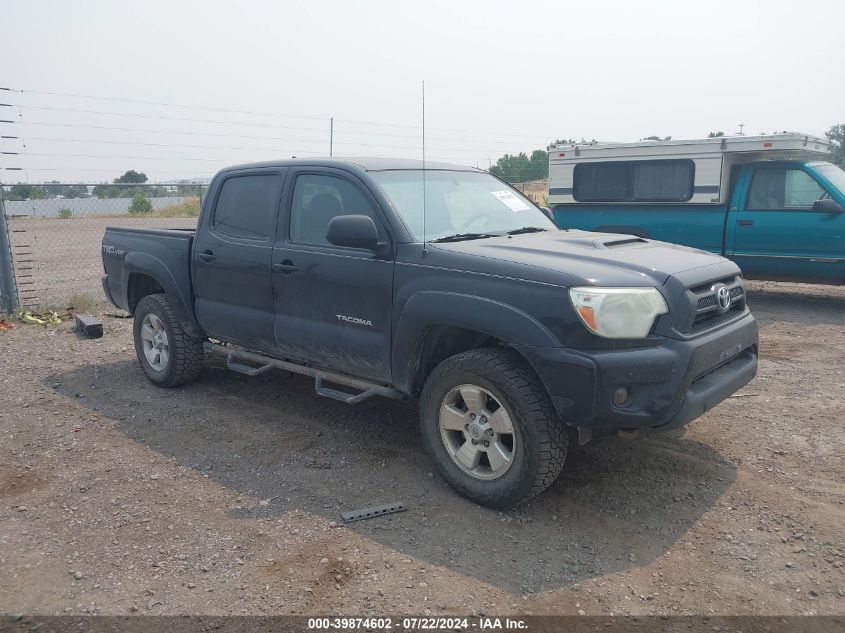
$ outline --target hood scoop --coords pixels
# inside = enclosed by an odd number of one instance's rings
[[[596,248],[605,249],[610,249],[641,244],[648,244],[649,242],[643,238],[627,236],[620,236],[619,238],[613,239],[605,239],[605,238],[594,240],[593,243]]]

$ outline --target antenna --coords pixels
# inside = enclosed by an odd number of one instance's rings
[[[425,147],[425,83],[423,79],[422,84],[422,167],[422,176],[423,216],[423,255],[427,254],[426,243],[427,236],[426,235],[426,170]]]

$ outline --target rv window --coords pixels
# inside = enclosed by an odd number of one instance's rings
[[[629,170],[628,163],[614,162],[610,163],[583,163],[575,165],[573,195],[576,201],[625,201],[630,199],[629,182]]]
[[[694,164],[692,160],[658,160],[654,161],[621,161],[594,163],[582,163],[575,166],[573,195],[576,201],[584,202],[681,202],[689,200],[693,195],[694,173]]]

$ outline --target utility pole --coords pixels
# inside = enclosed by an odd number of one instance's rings
[[[331,158],[333,155],[333,117],[331,117],[330,120],[330,150],[329,154]]]
[[[18,307],[18,301],[12,254],[7,223],[4,201],[2,183],[0,183],[0,312],[10,312]]]

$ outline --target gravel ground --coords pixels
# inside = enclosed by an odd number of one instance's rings
[[[474,505],[453,494],[435,475],[421,450],[415,405],[376,399],[353,407],[317,397],[308,379],[272,372],[252,379],[231,373],[215,357],[199,382],[176,390],[160,390],[147,383],[133,356],[130,320],[110,317],[114,310],[103,305],[105,334],[99,341],[79,338],[67,323],[54,329],[20,325],[0,338],[0,612],[38,614],[398,614],[845,614],[845,473],[842,463],[845,408],[845,289],[752,282],[749,301],[761,324],[762,360],[756,381],[680,433],[633,441],[612,438],[571,456],[561,478],[541,497],[516,510],[502,513]],[[340,511],[403,499],[409,511],[340,527]]]

